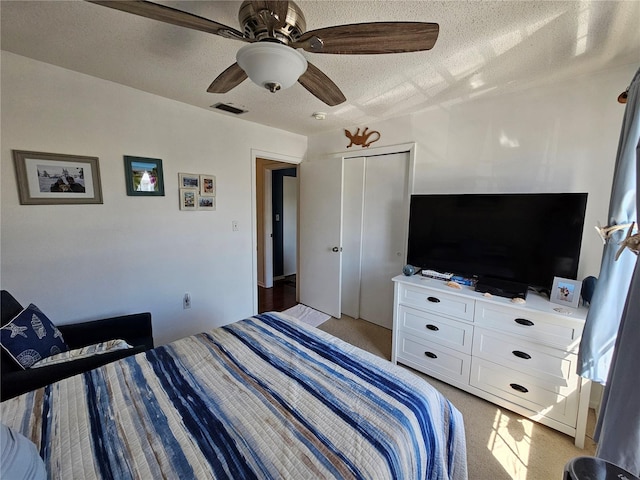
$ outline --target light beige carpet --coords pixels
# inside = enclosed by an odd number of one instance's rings
[[[542,425],[418,372],[410,370],[424,378],[441,392],[460,410],[464,417],[467,445],[469,480],[562,480],[564,465],[572,458],[585,455],[595,455],[595,443],[588,437],[585,450],[580,450],[573,445],[573,438]],[[391,331],[365,321],[343,316],[340,320],[333,318],[321,324],[318,328],[383,358],[390,359],[391,349]],[[588,432],[594,431],[595,415],[591,410]]]

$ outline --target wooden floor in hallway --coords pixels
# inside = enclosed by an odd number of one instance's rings
[[[296,275],[292,275],[279,280],[274,281],[272,288],[265,288],[258,285],[258,313],[269,311],[283,311],[297,304],[296,297]]]

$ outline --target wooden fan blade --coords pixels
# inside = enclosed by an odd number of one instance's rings
[[[375,22],[335,26],[309,31],[302,35],[297,41],[290,45],[294,48],[300,48],[313,53],[346,54],[378,54],[411,52],[428,50],[433,47],[437,39],[439,31],[439,25],[435,23],[415,22]]]
[[[308,66],[306,72],[297,80],[301,85],[320,100],[330,106],[335,106],[346,101],[346,97],[329,77],[328,77],[319,69],[312,64],[308,62]]]
[[[236,62],[218,76],[211,84],[206,91],[212,93],[226,93],[244,81],[248,76]]]
[[[163,22],[225,37],[251,42],[252,40],[244,37],[242,33],[230,27],[208,19],[169,7],[144,0],[86,0],[88,2],[138,15]]]

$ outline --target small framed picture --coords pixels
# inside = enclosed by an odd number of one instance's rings
[[[98,157],[93,157],[18,150],[12,150],[17,177],[18,192],[21,205],[81,204],[103,204]]]
[[[198,202],[197,210],[205,210],[212,211],[216,209],[216,197],[212,196],[207,196],[199,195],[197,200]]]
[[[215,198],[216,192],[216,180],[215,176],[209,175],[200,175],[200,194],[206,196],[214,196]]]
[[[554,277],[553,285],[550,296],[550,302],[572,308],[577,308],[579,303],[582,283],[580,281],[558,277]]]
[[[162,164],[162,160],[150,158],[130,156],[124,156],[126,187],[128,196],[164,196],[164,186]]]
[[[180,194],[180,210],[197,210],[198,201],[197,203],[198,191],[195,189],[190,189],[182,188],[179,190]]]
[[[179,188],[189,188],[199,190],[200,188],[200,175],[196,174],[184,173],[179,173]]]

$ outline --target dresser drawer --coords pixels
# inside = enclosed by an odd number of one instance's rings
[[[473,325],[459,321],[440,316],[430,312],[426,312],[401,305],[398,310],[398,315],[397,320],[399,323],[397,328],[408,337],[421,338],[437,344],[457,350],[467,354],[471,354],[473,333]]]
[[[448,377],[456,381],[467,384],[469,380],[470,362],[470,356],[455,350],[438,345],[423,339],[413,337],[400,333],[397,346],[398,350],[397,355],[397,361],[417,369],[427,374],[431,372]]]
[[[563,316],[557,316],[525,309],[519,310],[513,308],[481,302],[476,303],[474,322],[479,326],[497,330],[506,333],[517,335],[524,337],[529,341],[551,345],[571,351],[577,352],[579,345],[579,340],[582,333],[582,323]]]
[[[578,386],[566,387],[559,387],[553,382],[547,382],[539,378],[531,376],[479,358],[474,357],[472,362],[470,380],[470,384],[479,389],[537,413],[571,426],[575,426],[577,415],[579,396],[579,390]]]
[[[580,378],[575,374],[576,368],[577,355],[558,349],[528,342],[521,338],[475,327],[472,355],[542,379],[560,387],[576,387]]]
[[[474,299],[445,293],[439,291],[416,287],[409,285],[402,285],[400,289],[400,294],[399,303],[409,306],[415,307],[419,309],[468,321],[473,321],[474,315]]]

